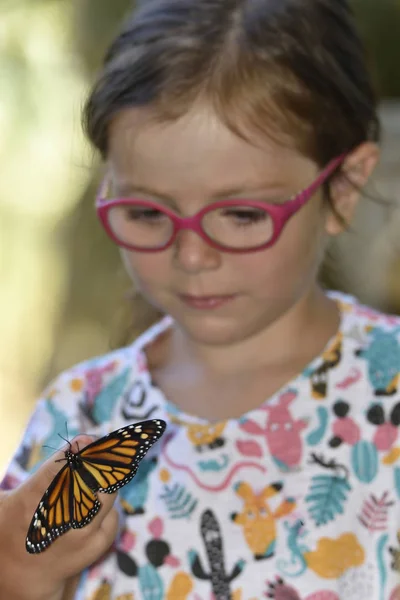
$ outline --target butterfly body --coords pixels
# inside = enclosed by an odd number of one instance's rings
[[[84,465],[84,461],[80,458],[79,454],[74,453],[69,450],[65,452],[65,459],[67,463],[68,468],[74,471],[77,471],[82,478],[91,490],[98,491],[99,487],[97,481],[85,467]]]
[[[141,461],[149,449],[164,433],[166,424],[163,420],[149,420],[119,429],[90,444],[76,453],[72,452],[71,447],[65,451],[65,464],[57,474],[43,496],[31,521],[26,540],[26,550],[31,554],[37,554],[49,547],[52,542],[70,529],[82,528],[90,523],[101,508],[101,504],[96,495],[97,492],[113,494],[133,478]]]

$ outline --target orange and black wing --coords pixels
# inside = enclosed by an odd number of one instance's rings
[[[83,469],[89,473],[87,478],[82,471],[82,475],[87,482],[95,480],[97,485],[89,484],[92,489],[102,492],[113,493],[126,484],[133,478],[137,471],[139,464],[153,444],[160,439],[166,428],[166,423],[162,420],[148,420],[121,428],[90,444],[78,453],[83,465]]]
[[[78,471],[72,470],[67,463],[55,477],[43,496],[35,512],[29,528],[26,540],[26,549],[31,554],[37,554],[49,547],[51,543],[71,528],[79,528],[88,524],[98,512],[101,506],[95,495],[83,480]]]

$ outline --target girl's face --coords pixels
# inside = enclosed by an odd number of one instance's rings
[[[151,254],[121,250],[125,265],[136,287],[155,306],[173,317],[185,332],[199,343],[217,345],[241,341],[265,329],[314,289],[317,271],[323,255],[327,237],[326,226],[329,215],[320,190],[289,222],[275,245],[263,251],[245,254],[230,254],[211,247],[196,232],[182,230],[171,248]],[[157,122],[149,109],[129,109],[119,114],[111,126],[109,162],[113,196],[149,199],[170,208],[182,216],[192,215],[218,199],[243,199],[270,202],[283,202],[310,185],[320,173],[315,164],[294,150],[280,146],[266,139],[256,140],[254,145],[236,136],[207,108],[197,108],[178,121],[167,123]]]

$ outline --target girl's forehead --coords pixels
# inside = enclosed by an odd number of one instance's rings
[[[245,138],[234,132],[225,125],[213,111],[203,107],[197,107],[183,116],[172,121],[161,121],[154,111],[146,108],[134,108],[123,111],[113,121],[110,128],[109,161],[112,172],[119,178],[158,178],[168,181],[179,176],[180,180],[206,179],[210,181],[220,181],[222,185],[233,185],[261,178],[276,186],[299,183],[299,178],[305,174],[305,183],[317,171],[316,165],[293,148],[280,144],[264,135],[250,134]]]

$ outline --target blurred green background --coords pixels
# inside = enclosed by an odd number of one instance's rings
[[[126,0],[0,0],[0,380],[0,471],[4,468],[15,448],[40,390],[60,371],[85,358],[107,351],[128,315],[129,305],[126,299],[129,284],[120,266],[117,251],[105,237],[95,218],[93,203],[101,163],[82,137],[79,112],[107,45],[133,2]],[[388,310],[400,312],[400,215],[396,205],[400,197],[400,0],[353,0],[381,97],[384,137],[382,162],[370,190],[394,202],[391,206],[365,200],[360,208],[354,233],[346,234],[332,249],[334,270],[329,282],[334,287],[356,293],[361,299]]]

